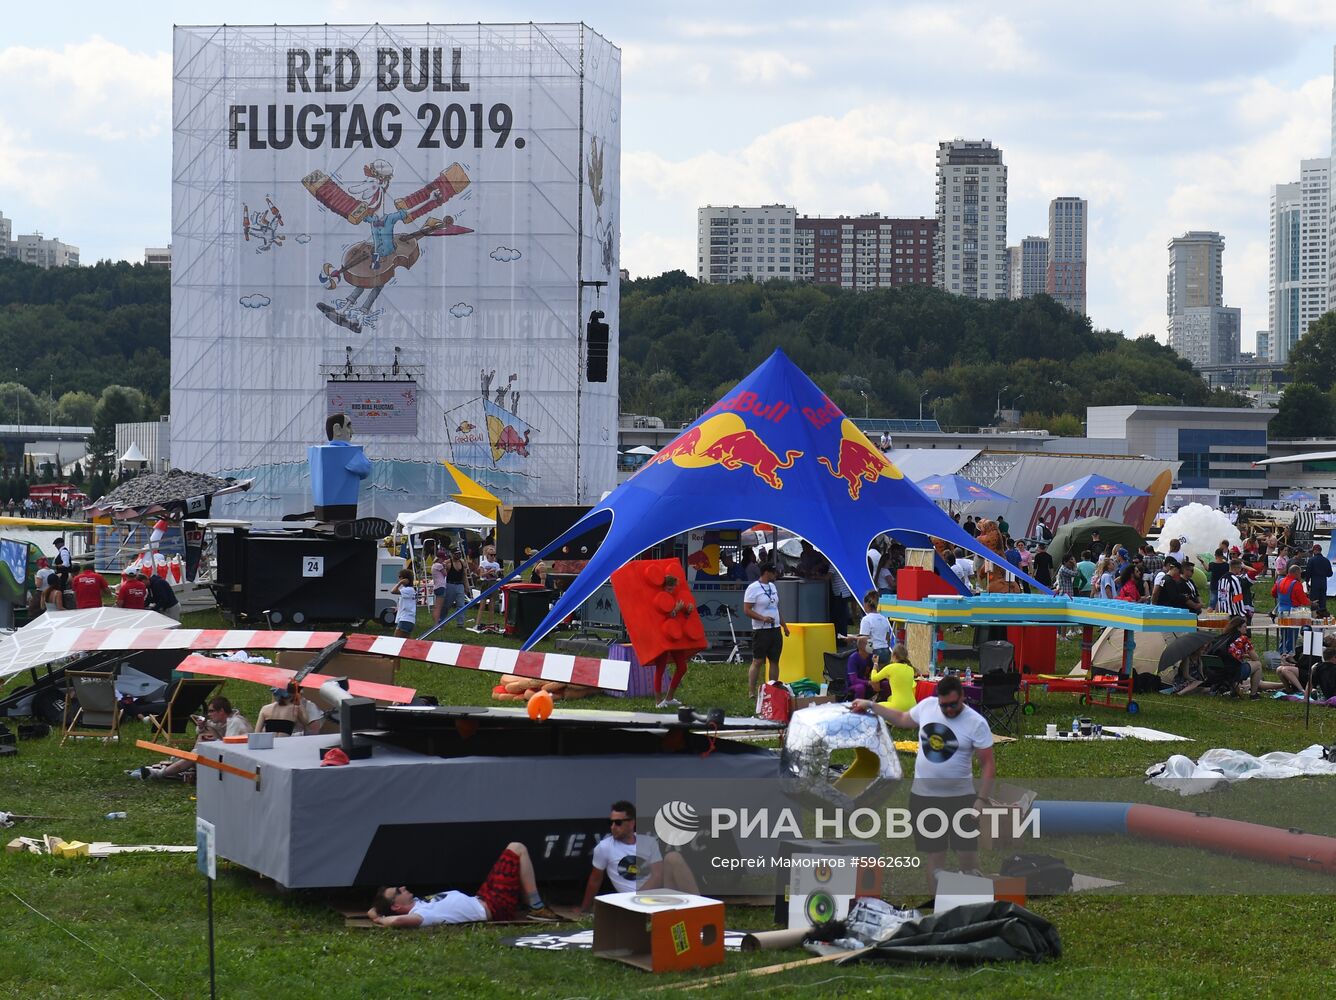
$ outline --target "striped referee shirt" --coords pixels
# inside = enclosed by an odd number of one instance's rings
[[[1218,581],[1216,592],[1218,610],[1230,613],[1242,614],[1244,605],[1243,589],[1241,579],[1233,574],[1228,574]]]

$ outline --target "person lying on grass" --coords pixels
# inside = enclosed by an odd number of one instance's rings
[[[561,918],[545,905],[538,890],[532,861],[525,845],[512,841],[500,855],[475,896],[452,890],[422,898],[416,897],[407,886],[383,886],[378,889],[367,915],[373,923],[383,927],[404,928],[489,921],[511,921],[519,913],[531,920],[553,922]]]

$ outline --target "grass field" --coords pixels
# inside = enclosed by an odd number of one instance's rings
[[[826,965],[712,986],[711,996],[803,996],[838,993],[1011,997],[1330,996],[1334,985],[1330,927],[1336,924],[1336,896],[1117,896],[1084,894],[1032,901],[1032,908],[1055,923],[1065,947],[1062,960],[1038,966],[1005,965],[972,969]],[[215,897],[219,997],[312,996],[622,997],[657,986],[689,983],[700,974],[655,977],[588,954],[522,951],[498,944],[516,929],[474,926],[420,933],[346,929],[325,893],[285,891],[221,861]],[[0,855],[0,998],[208,997],[205,888],[191,855],[131,856],[98,860]],[[132,782],[122,771],[151,757],[133,745],[147,727],[131,724],[119,745],[82,740],[59,747],[57,737],[21,743],[19,756],[0,759],[0,810],[62,817],[58,820],[20,823],[6,837],[52,833],[71,839],[143,843],[193,843],[194,789],[180,784]],[[1194,755],[1218,745],[1257,753],[1336,741],[1336,712],[1317,708],[1306,732],[1301,704],[1144,696],[1138,723],[1194,737],[1196,744],[1117,743],[1069,746],[1024,740],[998,748],[999,774],[1003,779],[1137,777],[1151,764],[1177,751]],[[453,704],[487,704],[493,675],[409,663],[397,680]],[[692,703],[747,715],[744,666],[696,665],[682,690]],[[1039,696],[1027,732],[1076,713],[1072,695]],[[257,685],[229,682],[225,691],[252,719],[269,695]],[[728,956],[723,973],[804,957],[801,952]],[[763,909],[730,908],[728,926],[740,929],[771,926]],[[577,707],[646,708],[646,703],[597,697]],[[1121,711],[1095,708],[1084,712],[1107,724],[1129,721]],[[1300,779],[1277,783],[1297,792],[1327,779]],[[215,626],[213,614],[188,615],[186,625]],[[1075,643],[1062,644],[1063,662],[1076,659]],[[129,815],[121,822],[101,818],[117,809]],[[1221,858],[1223,870],[1249,863]]]

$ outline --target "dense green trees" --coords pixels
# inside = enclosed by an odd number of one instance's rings
[[[1278,413],[1269,426],[1271,437],[1328,437],[1336,435],[1336,312],[1328,312],[1312,323],[1306,333],[1291,349],[1287,372],[1290,382],[1282,392]]]
[[[620,344],[622,411],[662,416],[671,423],[691,417],[779,346],[848,413],[915,419],[922,396],[924,417],[935,415],[943,425],[991,425],[998,408],[1018,407],[1027,413],[1084,418],[1086,405],[1135,403],[1240,406],[1246,401],[1230,393],[1211,391],[1185,360],[1149,336],[1131,340],[1115,333],[1093,330],[1089,323],[1044,295],[1018,301],[978,302],[920,286],[856,293],[825,287],[787,283],[702,285],[679,271],[622,285]]]
[[[118,383],[137,387],[153,401],[165,394],[169,384],[169,319],[170,281],[168,271],[130,264],[102,262],[90,267],[43,269],[5,259],[0,262],[0,379],[25,385],[34,397],[30,413],[27,400],[19,395],[20,415],[45,423],[53,414],[58,422],[87,425],[98,396],[107,385]],[[16,399],[0,385],[0,422],[10,422]]]
[[[691,418],[779,346],[848,413],[913,418],[922,412],[952,426],[991,424],[998,406],[1023,409],[1030,423],[1074,428],[1090,404],[1242,405],[1233,394],[1211,391],[1184,360],[1148,336],[1133,340],[1101,330],[1044,296],[1016,301],[978,302],[920,286],[860,293],[788,282],[701,285],[680,270],[622,285],[620,336],[621,410],[661,416],[672,423]],[[14,419],[96,426],[106,438],[108,420],[154,419],[168,402],[170,282],[168,271],[123,263],[47,271],[4,259],[0,264],[0,346],[8,368],[0,367],[0,423]],[[1324,392],[1336,382],[1336,352],[1323,349],[1312,377]],[[114,391],[110,402],[104,393],[114,386],[134,387],[133,394]]]

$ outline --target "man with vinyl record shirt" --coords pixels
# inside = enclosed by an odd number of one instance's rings
[[[948,848],[954,848],[961,871],[978,870],[978,817],[972,814],[960,818],[960,829],[975,836],[964,836],[956,828],[955,814],[965,810],[976,810],[988,807],[996,772],[992,732],[983,716],[965,703],[963,685],[958,677],[948,676],[938,681],[936,696],[923,699],[906,713],[866,700],[855,700],[850,707],[857,712],[873,712],[896,727],[919,730],[919,743],[910,798],[910,810],[914,818],[915,845],[924,855],[930,886],[935,886],[937,872],[945,867]],[[937,809],[947,818],[946,831],[940,836],[929,836],[923,831],[920,816],[929,809]],[[973,778],[973,761],[976,755],[980,763],[980,782],[976,793]],[[942,819],[932,816],[926,823],[931,833],[942,825]]]

